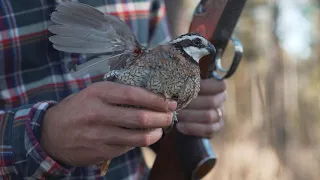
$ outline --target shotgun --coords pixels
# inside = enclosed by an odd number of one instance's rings
[[[201,78],[214,78],[221,80],[231,77],[236,70],[241,60],[243,52],[243,48],[241,42],[232,35],[235,27],[240,17],[247,0],[202,0],[196,8],[193,17],[189,30],[191,32],[197,32],[212,42],[217,50],[216,55],[206,56],[200,60]],[[156,151],[157,155],[154,163],[149,175],[149,180],[191,180],[200,179],[206,176],[215,166],[217,159],[210,143],[209,139],[192,136],[183,135],[174,127],[170,133],[164,136],[158,144],[152,147]],[[234,46],[234,56],[231,64],[228,69],[223,68],[221,62],[223,54],[230,40]],[[224,73],[224,75],[219,74]]]

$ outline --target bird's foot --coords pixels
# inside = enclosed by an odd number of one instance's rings
[[[121,73],[121,71],[117,70],[113,70],[109,72],[104,75],[103,80],[107,81],[111,81],[115,78],[119,77],[119,76]]]

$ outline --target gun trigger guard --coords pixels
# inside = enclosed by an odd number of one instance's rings
[[[212,77],[213,77],[218,80],[222,80],[228,78],[232,76],[236,70],[242,58],[243,54],[243,47],[241,43],[237,38],[233,37],[231,39],[234,46],[234,50],[235,52],[232,63],[229,69],[225,69],[223,68],[221,63],[223,50],[222,49],[218,49],[217,53],[213,62],[214,62],[214,67],[215,70],[210,73],[209,76]],[[223,76],[220,76],[217,71],[224,73],[227,73]]]

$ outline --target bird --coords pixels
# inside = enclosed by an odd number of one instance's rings
[[[56,6],[56,7],[50,18],[55,23],[47,28],[53,35],[48,38],[56,50],[71,53],[79,53],[98,54],[98,56],[82,64],[76,66],[70,70],[70,75],[76,78],[84,76],[93,72],[98,72],[104,74],[103,81],[110,81],[127,85],[140,87],[152,92],[162,95],[166,99],[177,101],[177,107],[173,114],[172,124],[168,127],[163,129],[165,133],[169,133],[174,124],[178,122],[177,113],[188,105],[192,100],[196,98],[200,90],[200,71],[199,62],[202,57],[216,52],[214,45],[204,37],[196,33],[192,32],[181,35],[164,44],[160,44],[152,48],[145,47],[139,43],[134,34],[122,20],[115,16],[102,12],[95,8],[86,4],[75,2],[64,2]],[[110,161],[104,161],[101,165],[102,176],[106,173]]]

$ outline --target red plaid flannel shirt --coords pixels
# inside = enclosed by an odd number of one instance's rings
[[[149,171],[142,156],[141,149],[137,148],[123,155],[112,160],[108,171],[105,177],[100,177],[100,171],[97,166],[83,167],[71,167],[62,165],[55,161],[44,152],[38,142],[41,124],[44,114],[48,108],[69,95],[77,92],[94,82],[101,80],[104,75],[100,74],[79,80],[71,80],[67,74],[70,64],[80,64],[86,61],[86,55],[59,52],[53,49],[51,44],[48,40],[49,35],[47,28],[51,23],[49,17],[55,7],[61,0],[0,0],[0,7],[0,179],[118,179],[147,179]],[[120,17],[134,32],[141,44],[145,45],[149,44],[154,45],[170,40],[166,24],[164,3],[160,0],[77,0],[79,2],[91,5],[105,13],[109,13]],[[199,145],[199,150],[208,150],[208,155],[212,154],[209,142],[204,140],[203,145]],[[150,35],[150,31],[154,31],[154,35]],[[159,6],[153,3],[160,3]],[[151,12],[148,10],[153,7]]]

